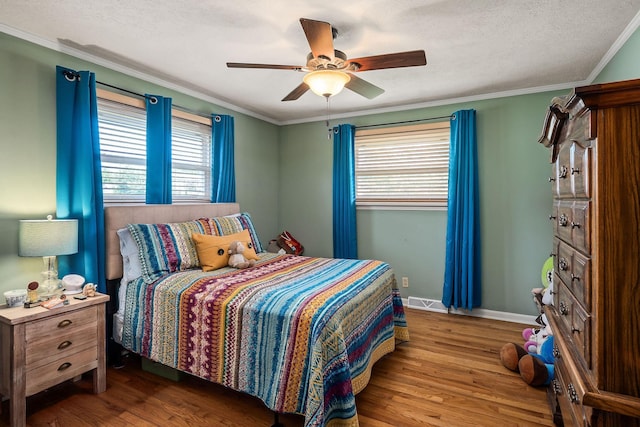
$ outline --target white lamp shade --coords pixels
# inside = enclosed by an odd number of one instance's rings
[[[338,94],[350,80],[350,75],[342,71],[332,70],[317,70],[319,71],[314,71],[307,74],[303,77],[303,81],[308,85],[313,92],[320,96],[329,97]]]
[[[53,256],[75,254],[78,250],[78,221],[75,219],[48,219],[46,220],[20,220],[19,231],[19,256]]]

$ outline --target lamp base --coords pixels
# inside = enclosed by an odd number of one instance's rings
[[[58,278],[56,270],[49,270],[41,273],[43,279],[41,284],[38,289],[38,293],[40,300],[46,300],[52,298],[52,297],[61,295],[64,291],[63,287],[63,283]]]

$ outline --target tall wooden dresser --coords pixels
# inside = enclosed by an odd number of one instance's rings
[[[555,381],[551,384],[552,405],[559,409],[565,426],[604,426],[617,427],[640,426],[640,79],[575,88],[568,96],[553,99],[545,118],[540,142],[550,149],[552,166],[551,181],[554,199],[550,218],[553,224],[554,288],[554,305],[544,307],[555,338]]]

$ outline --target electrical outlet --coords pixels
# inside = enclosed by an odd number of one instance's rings
[[[409,281],[408,277],[402,277],[402,287],[404,288],[408,288],[409,286]]]

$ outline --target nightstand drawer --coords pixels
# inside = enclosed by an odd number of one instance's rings
[[[93,346],[84,350],[68,356],[69,357],[62,357],[34,369],[27,369],[26,374],[26,395],[29,396],[66,380],[71,379],[98,366],[98,354],[97,347]]]
[[[91,323],[95,325],[97,317],[97,308],[94,306],[85,309],[59,314],[37,321],[27,323],[25,333],[26,341],[30,344],[40,338],[44,339],[48,339],[55,335],[60,336],[70,333],[82,328],[87,324]]]
[[[57,359],[67,357],[88,347],[97,347],[97,334],[96,336],[97,320],[92,321],[73,329],[70,332],[62,334],[55,334],[45,339],[43,337],[29,344],[26,349],[26,369],[30,370],[33,369]]]

